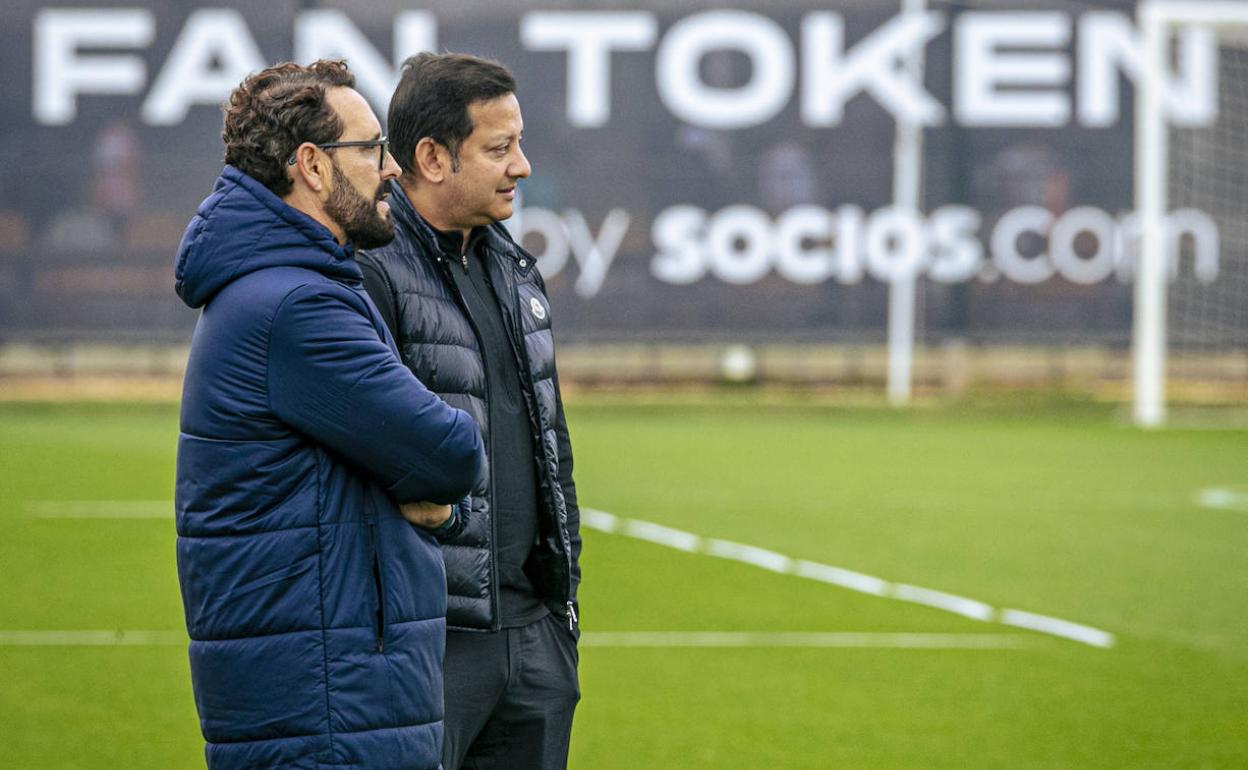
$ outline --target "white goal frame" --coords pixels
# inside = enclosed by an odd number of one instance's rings
[[[1168,130],[1163,103],[1171,33],[1181,26],[1248,26],[1248,0],[1141,0],[1136,12],[1143,40],[1144,66],[1137,86],[1135,128],[1135,206],[1142,225],[1136,273],[1133,342],[1134,422],[1141,427],[1159,427],[1165,423],[1166,405],[1167,264],[1163,223],[1168,207]]]

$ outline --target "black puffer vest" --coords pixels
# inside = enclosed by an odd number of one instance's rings
[[[561,487],[559,433],[566,434],[559,405],[550,308],[534,258],[514,243],[504,227],[495,223],[487,229],[481,248],[492,285],[496,288],[509,339],[516,354],[536,444],[534,452],[539,488],[539,540],[525,569],[540,599],[572,624],[579,576],[579,512]],[[425,385],[451,405],[466,411],[476,420],[489,447],[489,431],[485,371],[479,339],[450,273],[451,261],[441,252],[435,232],[418,216],[399,184],[391,183],[390,205],[396,222],[396,237],[389,245],[357,255],[363,266],[375,268],[387,285],[396,312],[397,344],[403,361]],[[494,469],[488,463],[483,483],[469,497],[463,530],[442,543],[446,566],[448,598],[447,617],[448,627],[491,631],[499,629],[496,527],[492,511]]]

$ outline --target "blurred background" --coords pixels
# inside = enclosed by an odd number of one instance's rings
[[[905,404],[916,391],[957,398],[978,387],[1070,389],[1122,400],[1130,398],[1134,267],[1141,226],[1135,204],[1135,96],[1146,56],[1133,2],[948,2],[845,0],[826,4],[671,2],[543,4],[273,2],[264,4],[175,2],[42,4],[17,0],[0,9],[6,86],[0,98],[0,372],[10,378],[102,373],[177,374],[195,317],[172,293],[172,260],[181,232],[221,166],[220,103],[246,73],[277,60],[345,56],[383,119],[399,61],[422,47],[463,51],[499,58],[517,74],[533,176],[521,186],[522,207],[509,226],[535,255],[551,287],[566,381],[574,386],[738,380],[857,389]],[[1173,398],[1224,401],[1248,398],[1248,269],[1242,141],[1245,61],[1232,35],[1178,34],[1166,60],[1162,116],[1172,127],[1163,251],[1172,263],[1168,335],[1173,353],[1190,356],[1172,379]]]

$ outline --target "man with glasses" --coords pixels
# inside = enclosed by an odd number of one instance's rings
[[[360,255],[366,286],[394,335],[405,364],[435,392],[475,417],[487,438],[489,472],[470,496],[466,527],[444,541],[449,596],[445,679],[446,707],[444,769],[553,770],[566,767],[574,708],[579,700],[577,595],[581,543],[571,447],[556,373],[550,306],[534,258],[513,242],[500,221],[512,216],[517,184],[532,170],[520,146],[523,123],[512,74],[496,62],[465,55],[423,53],[406,60],[388,115],[391,143],[403,173],[390,190],[397,231],[394,242]]]
[[[453,508],[477,482],[483,461],[481,434],[470,416],[433,395],[401,364],[383,321],[363,290],[354,248],[383,245],[394,237],[385,184],[399,173],[375,117],[343,62],[320,61],[311,65],[281,64],[249,76],[231,95],[224,114],[225,168],[188,226],[176,261],[176,291],[189,306],[201,309],[185,374],[176,481],[177,553],[194,692],[210,770],[325,767],[407,770],[439,768],[442,733],[442,666],[446,602],[444,569],[436,538],[454,536],[464,520]]]

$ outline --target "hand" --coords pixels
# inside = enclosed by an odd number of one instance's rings
[[[447,521],[451,517],[452,509],[450,505],[443,505],[427,502],[413,502],[400,504],[400,512],[406,520],[415,525],[428,529],[435,529]]]

